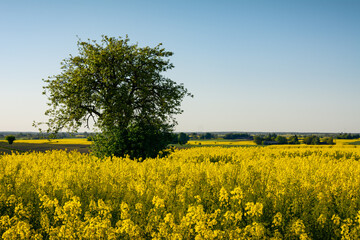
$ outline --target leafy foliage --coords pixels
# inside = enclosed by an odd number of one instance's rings
[[[309,145],[319,145],[320,143],[320,138],[318,136],[312,135],[313,136],[308,136],[304,138],[303,143]]]
[[[250,134],[246,133],[229,133],[227,134],[222,138],[227,139],[248,139],[252,140],[253,138]]]
[[[286,137],[282,136],[277,136],[275,139],[275,141],[279,144],[288,144],[288,141]]]
[[[136,44],[130,44],[128,36],[123,39],[103,36],[100,44],[95,41],[83,42],[79,40],[78,45],[79,55],[70,57],[62,62],[62,72],[45,80],[46,84],[44,94],[48,94],[50,108],[45,113],[49,118],[47,131],[56,133],[65,128],[71,131],[76,131],[82,126],[90,127],[91,120],[95,121],[95,126],[100,129],[101,135],[95,141],[94,151],[99,155],[108,156],[112,155],[121,156],[128,154],[133,158],[154,156],[155,152],[166,146],[165,142],[169,142],[168,134],[176,124],[174,115],[182,113],[180,106],[182,100],[186,95],[191,96],[182,84],[178,84],[160,74],[174,67],[167,58],[174,54],[161,48],[161,44],[154,47],[140,47]]]
[[[274,133],[270,133],[264,136],[254,136],[254,142],[258,145],[267,145],[278,144],[278,142],[276,140],[278,136]]]
[[[200,139],[212,139],[216,138],[215,134],[207,132],[208,133],[202,134],[200,135]]]
[[[260,136],[254,136],[254,141],[257,145],[261,145],[263,141],[263,138]]]
[[[323,139],[323,143],[330,145],[334,145],[335,144],[333,138],[334,137],[328,137]]]
[[[179,133],[178,137],[178,141],[180,145],[186,144],[188,142],[189,138],[190,137],[186,134],[181,132],[182,133]]]
[[[173,133],[172,135],[172,139],[171,144],[178,144],[182,145],[186,144],[189,140],[190,139],[189,135],[185,134],[187,133],[180,132],[182,133]]]
[[[9,144],[12,144],[15,140],[16,139],[15,136],[11,135],[7,135],[5,138],[5,140],[7,140]]]
[[[336,135],[335,137],[338,139],[356,139],[360,138],[360,134],[343,133]]]
[[[278,136],[275,134],[269,134],[265,136],[254,136],[254,142],[258,145],[264,145],[285,144],[300,144],[300,142],[297,136],[298,135],[289,136],[291,137],[287,138],[284,136]],[[333,137],[327,137],[325,138],[321,141],[320,137],[315,135],[305,136],[302,142],[307,145],[335,145],[335,142],[333,141]]]
[[[156,157],[161,150],[165,149],[172,139],[172,135],[170,131],[161,131],[155,126],[141,124],[137,126],[125,129],[118,128],[110,129],[110,131],[103,131],[102,134],[95,135],[93,144],[91,148],[96,156],[100,157],[107,156],[124,156],[128,155],[132,158],[136,157],[138,160],[150,157],[152,158]]]
[[[299,140],[297,136],[298,135],[293,135],[295,136],[290,136],[288,142],[290,144],[300,144]]]

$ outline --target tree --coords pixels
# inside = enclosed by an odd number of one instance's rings
[[[264,137],[264,140],[267,141],[275,141],[275,140],[277,136],[275,133],[270,133]]]
[[[333,138],[334,137],[328,137],[326,138],[325,138],[323,142],[326,144],[330,145],[334,145],[335,144]]]
[[[288,141],[289,144],[299,144],[300,143],[298,139],[297,135],[293,135],[295,136],[290,136],[289,140]]]
[[[190,137],[186,134],[182,132],[181,132],[178,137],[178,143],[181,145],[186,144],[188,142],[189,138]]]
[[[190,134],[189,138],[195,140],[193,139],[198,139],[199,137],[197,133],[195,132],[194,132]]]
[[[207,132],[207,133],[201,135],[200,138],[201,139],[210,139],[215,138],[215,135],[211,133]]]
[[[9,135],[5,137],[5,140],[7,140],[9,144],[12,144],[15,140],[16,139],[15,136],[11,135]]]
[[[79,56],[71,56],[62,62],[62,72],[45,80],[44,94],[48,95],[50,108],[44,113],[50,118],[46,123],[48,127],[47,131],[56,133],[65,128],[69,131],[75,132],[82,126],[89,128],[92,120],[100,132],[94,139],[93,152],[99,156],[121,156],[128,155],[132,158],[156,157],[157,153],[167,146],[171,139],[171,133],[176,123],[174,115],[182,113],[180,106],[181,102],[185,96],[192,96],[185,87],[163,76],[162,73],[175,67],[167,58],[174,54],[165,50],[160,44],[154,47],[140,47],[129,43],[129,38],[116,38],[103,36],[100,44],[95,41],[87,42],[78,41]]]
[[[258,145],[262,145],[264,139],[260,136],[254,136],[254,142]]]
[[[253,137],[247,133],[229,133],[227,134],[222,138],[227,139],[253,139]]]
[[[303,141],[305,143],[303,144],[312,145],[319,145],[320,143],[320,138],[318,136],[313,135],[305,137]]]
[[[312,143],[312,145],[319,145],[320,143],[320,138],[318,136],[314,136]]]
[[[286,137],[282,136],[277,136],[275,140],[278,144],[288,144],[288,141]]]

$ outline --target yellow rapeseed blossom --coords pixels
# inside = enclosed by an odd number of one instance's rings
[[[229,195],[225,188],[222,187],[220,190],[219,200],[221,205],[223,206],[227,206],[229,202]]]
[[[277,212],[273,218],[273,226],[278,227],[282,225],[283,219],[282,215],[279,211],[278,214]]]
[[[248,202],[247,204],[246,202],[245,212],[246,210],[246,215],[253,217],[258,217],[262,215],[263,211],[263,204],[259,203]]]
[[[360,229],[360,177],[360,148],[345,143],[333,146],[301,146],[237,147],[210,147],[175,150],[166,157],[150,159],[140,162],[118,157],[101,159],[76,152],[54,151],[5,155],[0,155],[0,236],[4,239],[268,239],[308,239],[313,238],[336,239],[359,239]]]

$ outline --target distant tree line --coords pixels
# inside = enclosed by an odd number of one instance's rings
[[[253,136],[247,133],[226,133],[225,135],[221,133],[213,133],[209,132],[203,133],[198,133],[192,132],[194,133],[189,133],[189,135],[190,139],[195,140],[206,140],[224,138],[222,139],[231,140],[239,139],[246,140],[253,140]]]
[[[291,137],[279,136],[275,133],[271,133],[264,136],[258,135],[259,136],[254,136],[254,142],[258,145],[266,145],[285,144],[301,144],[297,135],[289,136]],[[333,138],[334,137],[326,137],[322,139],[321,140],[319,136],[313,135],[309,135],[311,136],[305,136],[302,142],[307,145],[333,145],[335,144]]]
[[[360,138],[360,134],[343,133],[342,133],[335,136],[337,137],[335,138],[340,139],[356,139]]]
[[[16,137],[16,139],[30,140],[37,139],[44,139],[49,138],[51,134],[49,133],[42,133],[28,132],[22,133],[24,132],[1,132],[0,135],[0,139],[6,139],[4,138],[8,135],[11,135]],[[86,132],[80,133],[74,133],[60,132],[59,134],[58,132],[55,138],[57,139],[70,138],[87,138],[88,136],[92,136],[96,134],[94,133],[90,133]]]
[[[264,136],[259,135],[255,136],[254,137],[254,142],[258,145],[265,145],[284,144],[300,144],[299,140],[297,136],[298,135],[291,136],[288,138],[287,138],[284,136],[278,136],[278,135],[274,133],[271,133]]]
[[[322,140],[317,136],[316,135],[312,135],[304,138],[303,143],[307,145],[334,145],[333,137],[327,137]]]
[[[245,133],[229,133],[227,134],[222,138],[231,140],[236,139],[242,139],[253,140],[253,136],[249,135],[251,134]]]
[[[191,140],[196,140],[203,139],[201,140],[209,139],[207,140],[211,139],[215,139],[219,137],[217,134],[208,132],[204,133],[200,133],[192,132],[194,133],[189,133],[188,135]]]
[[[199,139],[215,139],[217,136],[215,134],[207,132],[208,133],[202,134],[199,135]]]
[[[180,132],[182,133],[174,133],[172,134],[173,136],[171,144],[178,144],[183,145],[187,143],[190,138],[186,133]]]

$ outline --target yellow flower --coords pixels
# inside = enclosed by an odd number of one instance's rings
[[[152,202],[157,209],[160,208],[164,208],[165,206],[164,200],[156,196],[154,196]]]
[[[340,224],[340,220],[341,220],[339,216],[335,214],[334,214],[331,219],[336,226],[339,226]]]
[[[222,187],[220,191],[219,198],[220,203],[223,207],[224,206],[228,205],[229,199],[229,195],[225,188]]]
[[[276,214],[273,219],[273,226],[278,227],[282,225],[283,218],[281,213],[280,212],[276,213]]]
[[[317,220],[317,222],[321,225],[319,226],[323,226],[326,222],[327,219],[325,215],[324,214],[320,214],[320,215]]]
[[[253,202],[249,202],[247,203],[246,204],[246,208],[245,206],[246,214],[247,215],[253,217],[260,217],[262,215],[263,211],[263,207],[262,203],[258,203],[254,204]]]

